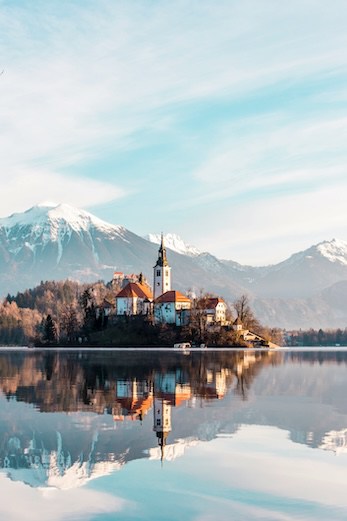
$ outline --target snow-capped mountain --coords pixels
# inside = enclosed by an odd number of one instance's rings
[[[285,327],[346,327],[347,304],[343,294],[347,280],[347,242],[335,240],[322,242],[292,256],[288,259],[275,265],[260,267],[242,265],[230,260],[222,260],[206,252],[201,253],[194,247],[187,244],[175,234],[167,234],[164,238],[172,271],[174,288],[183,291],[191,289],[197,292],[202,289],[222,296],[230,303],[243,293],[249,294],[259,319],[267,325]],[[122,226],[107,223],[87,212],[65,205],[43,204],[0,220],[0,294],[4,295],[35,286],[42,280],[71,278],[83,281],[111,280],[115,270],[130,273],[144,273],[148,280],[152,280],[152,269],[158,254],[161,235],[148,234],[148,240],[133,233]]]
[[[347,242],[339,240],[334,239],[330,242],[326,241],[321,243],[317,245],[316,249],[320,252],[322,256],[333,262],[339,263],[343,265],[347,265]]]
[[[319,448],[326,450],[332,451],[336,454],[347,453],[347,429],[343,429],[338,431],[330,431],[325,435]]]
[[[304,251],[294,254],[288,259],[277,265],[280,267],[286,267],[307,261],[312,261],[312,259],[324,259],[327,261],[345,266],[347,265],[347,241],[333,239],[330,241],[324,241],[316,245],[311,246],[310,248]]]
[[[96,261],[98,261],[98,251],[95,234],[99,232],[114,240],[116,238],[123,240],[126,231],[123,227],[106,223],[86,211],[77,209],[65,204],[54,205],[54,203],[46,203],[34,207],[23,213],[16,213],[7,218],[0,219],[0,228],[3,232],[8,244],[8,251],[16,257],[20,256],[28,250],[32,251],[34,257],[40,252],[53,245],[56,252],[56,265],[60,262],[64,249],[74,236],[82,237],[90,243]],[[23,244],[22,238],[26,238]]]
[[[195,256],[199,255],[202,252],[195,247],[184,242],[182,238],[176,234],[172,233],[168,233],[163,235],[165,245],[168,249],[184,255]],[[144,238],[149,241],[155,244],[159,245],[161,242],[161,234],[147,234]]]
[[[306,250],[292,255],[289,259],[275,265],[262,268],[253,268],[247,272],[251,274],[252,280],[249,286],[252,288],[254,293],[262,297],[272,297],[299,298],[311,296],[340,281],[347,280],[347,242],[334,240],[326,241],[313,246]]]
[[[108,233],[120,233],[125,230],[123,227],[106,223],[106,222],[83,210],[78,209],[66,204],[43,203],[29,209],[23,213],[17,213],[13,214],[7,218],[0,219],[0,226],[10,229],[17,227],[19,228],[27,226],[32,226],[38,236],[46,231],[50,222],[49,230],[51,233],[50,238],[54,240],[59,240],[63,234],[67,225],[76,232],[87,231],[93,226]]]
[[[42,280],[72,278],[84,281],[111,280],[114,271],[122,271],[126,273],[144,273],[148,280],[152,280],[152,269],[158,254],[158,245],[135,234],[123,227],[109,224],[84,211],[65,205],[44,204],[32,208],[23,213],[14,214],[7,218],[0,219],[0,293],[5,294],[34,286]],[[206,270],[194,261],[195,257],[170,250],[170,263],[173,268],[173,282],[178,289],[185,290],[193,286],[199,288],[206,277]],[[225,284],[222,273],[211,279],[209,286],[212,291],[218,292]],[[230,291],[234,296],[242,290],[230,282],[229,287]]]
[[[149,244],[123,227],[106,223],[89,213],[64,204],[56,205],[44,204],[32,208],[23,213],[14,214],[7,218],[0,220],[0,268],[3,275],[0,284],[2,291],[7,284],[12,291],[13,283],[11,275],[15,275],[18,287],[36,281],[40,273],[42,278],[62,278],[69,277],[85,280],[95,280],[95,278],[111,278],[115,269],[131,270],[134,266],[134,250],[137,242]],[[152,260],[155,253],[150,248]]]

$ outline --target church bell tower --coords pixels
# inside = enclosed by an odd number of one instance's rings
[[[153,406],[154,417],[154,421],[153,430],[156,434],[161,453],[161,461],[165,460],[164,459],[164,452],[167,440],[168,435],[172,428],[171,425],[171,406],[169,402],[161,398],[155,398]]]
[[[164,293],[171,290],[171,268],[168,263],[166,253],[166,249],[164,245],[163,233],[161,236],[161,242],[158,253],[158,259],[154,268],[154,280],[153,295],[154,299],[155,299]]]

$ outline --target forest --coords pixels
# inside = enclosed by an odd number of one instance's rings
[[[332,347],[347,346],[347,328],[343,329],[329,329],[325,330],[321,329],[317,330],[313,329],[293,331],[286,335],[286,345],[295,347],[299,346],[311,346]]]
[[[90,284],[83,284],[70,280],[62,281],[42,281],[37,287],[20,292],[15,295],[8,295],[0,304],[0,345],[76,346],[80,345],[101,346],[129,346],[154,345],[172,346],[174,342],[187,341],[198,344],[203,343],[210,345],[244,345],[232,327],[209,327],[206,321],[206,303],[211,294],[201,292],[198,296],[192,297],[192,306],[189,324],[183,327],[155,323],[152,315],[118,316],[114,314],[115,295],[121,290],[114,282],[106,283],[100,281]],[[242,322],[244,327],[261,335],[266,339],[280,344],[282,340],[282,333],[279,329],[263,327],[254,316],[246,296],[241,296],[231,306],[228,314],[229,325],[238,317]]]

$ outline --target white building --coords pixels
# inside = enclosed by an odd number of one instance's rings
[[[227,305],[223,299],[216,297],[207,298],[205,312],[207,316],[207,323],[217,323],[223,325],[225,324],[226,320]]]
[[[154,280],[153,293],[154,299],[166,292],[171,290],[171,268],[168,263],[166,254],[166,250],[164,244],[163,233],[161,239],[161,244],[158,253],[158,258],[156,264],[153,269],[154,269]]]
[[[173,324],[180,326],[188,324],[190,316],[191,303],[190,299],[178,291],[171,290],[173,291],[168,291],[158,297],[154,303],[154,318],[157,323],[162,323]]]
[[[131,315],[148,314],[151,309],[153,298],[150,288],[145,284],[136,283],[130,282],[115,296],[117,315]]]

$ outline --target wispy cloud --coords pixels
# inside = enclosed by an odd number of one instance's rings
[[[149,123],[155,118],[151,110],[181,101],[231,94],[235,91],[255,90],[265,85],[329,70],[346,63],[340,33],[330,34],[329,42],[318,40],[319,32],[326,27],[327,19],[339,26],[341,22],[335,11],[328,13],[318,6],[312,12],[311,5],[301,4],[296,16],[294,6],[289,9],[278,5],[276,10],[265,9],[253,0],[244,3],[241,8],[228,2],[220,2],[217,10],[213,4],[206,2],[197,11],[182,1],[174,5],[164,2],[150,6],[109,2],[87,3],[80,8],[63,3],[61,8],[50,9],[45,2],[37,2],[35,8],[28,4],[26,9],[12,4],[1,12],[0,24],[4,38],[2,47],[6,72],[1,83],[2,96],[5,101],[4,120],[12,123],[12,130],[33,138],[28,147],[36,156],[40,150],[40,139],[44,138],[42,152],[57,146],[82,143],[87,148],[92,143],[114,136],[113,145],[117,146],[118,139]],[[304,42],[299,27],[306,23],[305,11],[317,22],[314,30],[307,31]],[[282,25],[281,29],[266,31],[275,23]],[[299,25],[297,38],[292,31],[294,22]]]
[[[13,171],[11,177],[3,185],[1,192],[1,216],[4,217],[16,211],[20,211],[28,208],[37,202],[38,203],[48,200],[60,202],[63,201],[68,204],[75,205],[82,207],[89,207],[101,203],[117,199],[125,195],[123,190],[112,184],[91,179],[80,177],[65,176],[50,170],[24,168]]]
[[[194,176],[184,194],[173,186],[171,197],[183,201],[182,210],[192,204],[250,195],[251,201],[255,190],[275,189],[304,186],[301,176],[316,189],[330,169],[335,168],[334,179],[340,178],[337,169],[345,162],[346,114],[337,115],[335,104],[318,101],[321,94],[338,97],[347,75],[345,16],[347,12],[345,0],[334,0],[334,8],[309,0],[294,0],[288,4],[274,0],[264,3],[257,0],[188,3],[183,0],[137,3],[105,0],[74,3],[63,1],[56,4],[39,1],[2,2],[0,16],[0,70],[6,70],[0,78],[0,181],[6,189],[2,198],[4,214],[12,201],[17,211],[41,199],[52,198],[52,191],[59,190],[53,198],[81,206],[102,204],[125,195],[129,185],[140,180],[145,200],[154,189],[142,181],[148,170],[155,167],[157,144],[164,138],[168,156],[158,165],[158,175]],[[141,159],[130,169],[127,164],[104,172],[102,166],[85,175],[88,165],[125,153],[130,163],[133,151],[141,147],[151,147],[152,163],[144,171]],[[210,128],[210,117],[199,114],[193,127],[189,128],[191,110],[197,106],[213,107],[213,103],[233,104],[236,108]],[[255,102],[257,115],[247,118],[236,109],[239,101],[244,107]],[[175,153],[182,162],[180,171],[172,173],[172,163]],[[194,155],[186,143],[202,143]],[[272,92],[276,94],[278,107],[271,105]],[[18,196],[19,185],[25,186],[26,194]],[[90,181],[91,176],[98,179],[97,186]],[[319,85],[328,84],[328,94]],[[300,100],[293,109],[293,97]],[[76,193],[71,201],[72,185]]]
[[[219,143],[214,149],[208,151],[207,156],[202,158],[202,164],[193,174],[195,179],[216,186],[216,181],[225,184],[232,184],[236,191],[240,190],[244,185],[246,189],[263,185],[287,183],[289,179],[297,185],[298,180],[297,176],[303,174],[301,182],[324,177],[325,173],[322,163],[329,173],[331,169],[341,174],[341,158],[347,158],[347,151],[345,147],[347,136],[347,117],[327,118],[323,120],[315,118],[297,121],[293,118],[288,121],[288,116],[273,115],[254,118],[239,122],[228,129],[226,139],[224,130]],[[245,135],[244,131],[246,125],[249,129]]]
[[[265,263],[282,259],[297,249],[310,246],[313,242],[331,238],[331,234],[345,236],[346,208],[343,202],[343,194],[347,193],[346,169],[347,153],[345,145],[347,137],[347,118],[332,114],[325,118],[318,118],[315,114],[299,121],[285,114],[275,114],[245,120],[250,130],[244,134],[245,122],[241,120],[222,131],[219,143],[209,150],[194,173],[194,178],[198,188],[191,200],[177,203],[183,205],[218,205],[219,222],[238,223],[231,233],[228,226],[209,227],[208,222],[202,232],[196,231],[199,246],[204,248],[203,242],[210,244],[214,252],[223,257],[236,257],[240,262]]]
[[[296,251],[303,250],[316,243],[334,238],[345,237],[345,225],[347,218],[347,210],[344,202],[347,191],[347,179],[336,186],[324,187],[311,192],[309,196],[305,193],[286,194],[281,197],[275,197],[270,200],[263,198],[251,201],[246,204],[235,202],[219,208],[217,224],[213,219],[205,223],[203,229],[199,225],[195,230],[197,241],[197,245],[202,248],[209,243],[210,251],[215,252],[222,258],[231,258],[240,262],[256,265],[273,263],[283,260]]]

